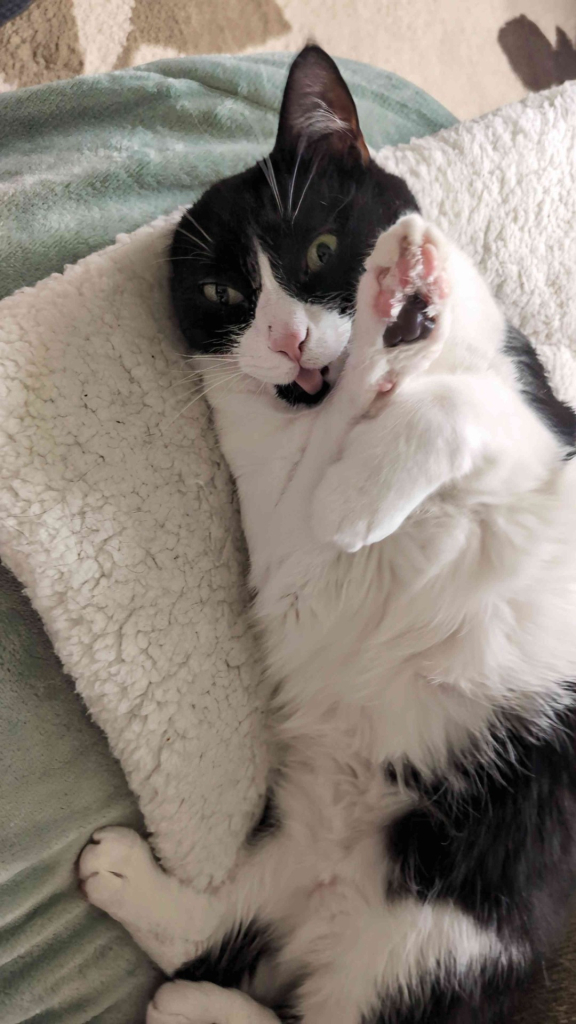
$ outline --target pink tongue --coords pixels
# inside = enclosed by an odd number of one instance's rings
[[[323,384],[323,378],[321,372],[317,369],[301,368],[294,382],[299,385],[303,390],[312,395],[317,393],[321,388]]]

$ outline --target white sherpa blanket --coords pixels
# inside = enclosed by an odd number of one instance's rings
[[[119,240],[117,244],[0,303],[0,555],[25,584],[63,662],[123,766],[166,866],[201,885],[219,881],[229,869],[263,787],[265,761],[258,665],[247,621],[244,550],[231,481],[218,450],[203,399],[185,409],[191,397],[181,385],[182,364],[167,297],[165,252],[175,218],[168,217]],[[472,122],[379,154],[384,166],[406,177],[428,215],[454,236],[484,270],[512,321],[535,341],[563,398],[576,401],[576,84],[570,84]]]

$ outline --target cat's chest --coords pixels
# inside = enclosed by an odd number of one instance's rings
[[[253,583],[257,589],[293,556],[306,562],[311,552],[317,555],[318,543],[311,530],[311,498],[325,461],[318,458],[310,469],[310,442],[317,423],[319,409],[296,413],[288,408],[252,395],[236,395],[216,410],[218,431],[221,444],[235,479],[240,497],[243,526],[250,551]]]

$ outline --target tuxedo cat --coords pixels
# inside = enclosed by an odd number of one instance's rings
[[[172,295],[181,330],[204,370],[218,435],[238,488],[250,554],[254,612],[271,686],[271,734],[275,760],[267,805],[228,882],[214,894],[199,894],[163,872],[137,833],[117,828],[99,830],[81,857],[80,872],[88,899],[117,918],[169,976],[148,1009],[148,1024],[490,1024],[509,1021],[516,994],[562,929],[576,868],[576,511],[575,414],[555,397],[530,343],[509,326],[483,280],[463,253],[422,217],[406,183],[375,166],[362,137],[353,100],[333,61],[312,45],[298,55],[289,74],[274,151],[266,161],[212,187],[181,219],[172,246]]]

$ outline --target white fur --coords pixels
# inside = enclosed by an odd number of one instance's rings
[[[215,1019],[220,1024],[272,1024],[277,1021],[276,1015],[258,1005],[244,993],[223,989],[209,983],[192,983],[184,981],[173,981],[161,986],[148,1008],[146,1024],[214,1024]]]
[[[501,962],[523,956],[447,902],[384,901],[387,866],[380,837],[385,823],[412,803],[411,793],[387,783],[380,765],[408,758],[425,773],[446,766],[448,753],[485,734],[495,712],[513,708],[542,729],[567,698],[561,682],[576,673],[576,547],[576,469],[562,460],[562,447],[521,398],[513,369],[503,354],[504,320],[484,283],[465,256],[414,214],[381,238],[361,280],[350,357],[333,392],[320,407],[296,412],[277,402],[272,385],[260,390],[241,377],[227,394],[212,393],[220,440],[237,482],[251,555],[251,582],[257,590],[254,613],[262,629],[271,681],[281,681],[274,727],[284,769],[277,791],[283,829],[243,862],[212,903],[162,875],[142,844],[115,834],[84,853],[81,868],[90,898],[124,922],[151,953],[168,967],[211,931],[213,940],[236,921],[257,915],[276,924],[286,938],[278,977],[257,976],[251,994],[266,1002],[280,982],[303,965],[309,973],[299,996],[306,1024],[354,1024],[386,992],[425,989],[435,969],[458,972],[496,959]],[[437,303],[439,324],[429,341],[386,351],[382,343],[383,323],[373,310],[381,268],[391,267],[406,244],[417,248],[431,238],[451,292]],[[118,881],[106,865],[122,862],[130,842],[136,853],[119,903]],[[377,389],[384,378],[395,383],[384,395]],[[145,885],[132,884],[133,873],[146,876]],[[159,933],[170,949],[157,953]],[[142,892],[157,893],[143,906]],[[241,1008],[229,1020],[243,1021]]]
[[[291,383],[297,376],[299,368],[288,356],[271,348],[270,343],[273,337],[289,330],[299,331],[306,339],[303,345],[301,365],[306,368],[319,369],[334,362],[345,348],[350,336],[351,322],[348,318],[340,316],[337,311],[328,310],[319,304],[303,303],[286,293],[273,275],[268,257],[260,249],[258,256],[261,286],[255,317],[247,330],[243,332],[236,349],[238,367],[253,379],[274,385]],[[217,357],[213,365],[218,366]]]

